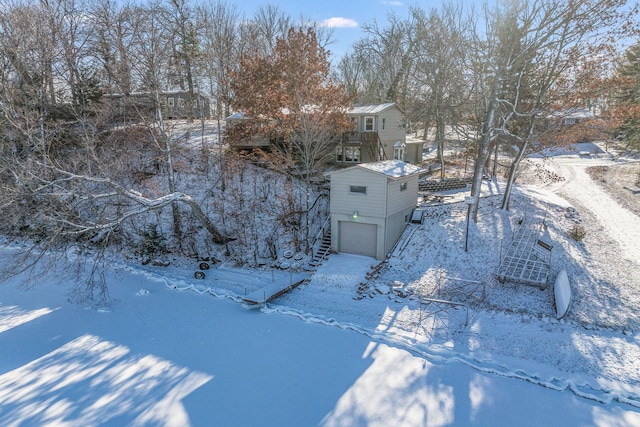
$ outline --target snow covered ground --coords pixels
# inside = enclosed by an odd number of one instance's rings
[[[390,258],[381,264],[370,258],[344,254],[332,255],[304,284],[261,309],[243,309],[241,296],[274,282],[291,283],[311,273],[212,267],[205,280],[193,280],[194,265],[177,259],[168,267],[139,266],[114,259],[108,279],[117,302],[109,312],[87,309],[67,303],[67,294],[74,284],[50,278],[28,290],[17,287],[17,279],[0,284],[0,425],[153,425],[312,426],[579,425],[640,426],[640,316],[640,220],[593,183],[584,169],[588,166],[616,164],[607,154],[586,158],[567,153],[545,161],[545,166],[563,175],[567,180],[546,186],[523,186],[514,194],[510,213],[499,210],[500,183],[487,183],[478,224],[470,227],[469,252],[464,251],[466,207],[453,196],[450,203],[429,206],[425,224],[410,226]],[[496,281],[495,275],[500,259],[521,219],[544,225],[553,246],[550,283],[560,269],[567,269],[575,298],[566,319],[556,320],[552,285],[545,288]],[[567,232],[578,220],[588,233],[580,243],[567,237]],[[1,263],[12,259],[11,247],[0,251]],[[575,207],[578,217],[566,217],[567,206]],[[465,301],[463,307],[432,300]]]

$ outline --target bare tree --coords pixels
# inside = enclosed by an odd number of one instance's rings
[[[444,5],[441,10],[433,9],[428,14],[417,8],[412,8],[416,45],[416,56],[413,74],[413,86],[420,88],[428,88],[428,91],[416,91],[415,98],[427,98],[419,104],[425,108],[421,111],[425,137],[431,124],[435,124],[435,136],[440,164],[440,176],[443,180],[445,176],[444,149],[446,128],[456,124],[469,91],[465,77],[465,34],[468,29],[468,18],[464,15],[462,6]]]
[[[134,33],[138,25],[137,21],[144,18],[134,13],[135,9],[128,5],[119,6],[114,0],[100,0],[93,4],[91,12],[95,25],[91,41],[91,49],[94,53],[95,60],[102,66],[101,83],[106,91],[112,93],[121,93],[128,97],[134,90],[135,83],[132,74],[132,59],[134,39]]]
[[[242,20],[242,16],[235,6],[218,1],[219,2],[201,6],[197,10],[198,19],[202,22],[203,31],[202,38],[202,58],[204,73],[206,80],[206,86],[212,99],[215,99],[215,113],[220,129],[220,120],[230,115],[229,106],[223,101],[230,98],[230,92],[228,71],[235,68],[239,61],[241,45],[239,24]]]
[[[138,51],[135,56],[136,62],[134,70],[139,76],[146,90],[150,93],[154,112],[151,117],[141,112],[140,117],[144,122],[156,146],[163,152],[166,164],[168,189],[171,194],[176,193],[176,179],[173,158],[172,142],[164,119],[161,106],[160,93],[165,86],[163,80],[169,67],[171,40],[171,33],[167,28],[162,16],[163,10],[157,5],[139,11],[146,14],[147,19],[139,23],[136,33]],[[178,203],[172,202],[171,206],[174,226],[174,234],[179,245],[181,245],[182,237],[182,222]]]
[[[365,24],[362,28],[367,36],[355,44],[353,48],[355,52],[348,61],[359,61],[359,66],[350,65],[351,70],[358,70],[357,78],[362,82],[357,101],[362,103],[389,102],[398,102],[401,108],[405,108],[408,94],[407,89],[409,80],[414,64],[414,57],[415,41],[411,29],[412,25],[411,18],[406,21],[391,13],[384,27],[375,21]],[[345,63],[343,67],[349,64]]]
[[[192,121],[194,117],[193,104],[195,88],[195,75],[200,49],[199,35],[200,29],[197,25],[193,8],[184,0],[169,0],[169,6],[162,9],[166,30],[173,35],[169,38],[171,45],[170,69],[172,80],[183,90],[187,90],[186,108],[188,120]]]
[[[292,19],[280,6],[269,3],[258,8],[253,17],[242,26],[243,31],[242,36],[253,52],[262,55],[268,55],[273,53],[278,38],[282,38],[286,37],[287,31],[294,26]]]
[[[41,7],[18,3],[7,7],[0,15],[0,53],[2,57],[2,75],[0,93],[0,109],[2,109],[2,117],[16,139],[24,141],[28,148],[40,153],[42,161],[46,159],[50,144],[46,122],[51,110],[55,106],[58,93],[53,84],[53,64],[56,48],[51,27],[42,23],[49,23],[50,19]]]
[[[550,112],[552,90],[560,78],[579,57],[590,54],[605,34],[614,34],[618,25],[624,26],[628,21],[617,11],[623,2],[582,0],[573,2],[541,1],[499,2],[494,9],[487,9],[488,25],[477,36],[474,46],[476,78],[482,96],[481,111],[481,127],[478,153],[475,165],[472,192],[475,202],[472,206],[473,218],[477,219],[478,199],[485,165],[489,156],[491,146],[500,138],[506,138],[518,148],[513,162],[503,200],[503,208],[508,209],[508,203],[517,169],[531,142],[540,135],[536,124]]]

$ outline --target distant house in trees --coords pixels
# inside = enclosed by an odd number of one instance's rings
[[[422,159],[422,143],[407,143],[404,113],[396,103],[377,104],[357,106],[351,109],[347,113],[353,124],[354,130],[345,134],[340,145],[336,149],[336,163],[343,164],[351,164],[366,163],[384,160],[399,160],[414,164],[420,163]]]
[[[608,133],[606,124],[596,115],[588,109],[575,107],[562,110],[556,111],[546,117],[542,128],[550,131],[559,132],[560,137],[556,137],[567,142],[582,142],[591,141],[603,138],[607,138]]]
[[[387,160],[385,161],[361,164],[335,171],[330,173],[331,249],[336,252],[343,252],[369,256],[381,259],[393,248],[411,219],[411,214],[417,203],[419,167],[399,160]]]
[[[163,117],[167,119],[185,119],[190,117],[199,119],[202,118],[206,119],[210,118],[210,103],[208,97],[196,92],[191,98],[188,91],[166,91],[159,94],[159,101]],[[136,120],[141,114],[154,116],[156,111],[154,96],[149,92],[135,92],[128,95],[120,93],[104,95],[104,99],[108,101],[114,101],[118,104],[114,108],[118,117],[127,119]]]
[[[559,125],[569,126],[574,125],[587,120],[592,119],[595,117],[593,113],[586,109],[577,107],[573,107],[566,110],[556,112],[552,114],[547,118],[552,125]]]
[[[187,106],[190,97],[188,91],[173,91],[171,92],[163,92],[160,96],[160,103],[163,113],[167,114],[169,118],[181,119],[188,118],[189,110]],[[210,118],[210,103],[208,97],[196,92],[191,100],[193,117],[196,118]]]

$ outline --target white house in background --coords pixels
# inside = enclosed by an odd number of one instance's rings
[[[412,212],[417,202],[419,172],[423,169],[397,159],[371,163],[365,163],[330,173],[331,249],[336,252],[343,252],[369,256],[382,260],[398,241],[411,217]]]
[[[406,131],[404,114],[396,102],[370,105],[357,106],[346,112],[353,125],[353,131],[345,134],[342,143],[336,149],[336,163],[347,165],[395,159],[415,164],[422,162],[422,143],[406,143]]]
[[[577,107],[573,107],[562,111],[555,112],[547,117],[553,124],[559,124],[567,126],[570,125],[574,125],[586,120],[593,119],[595,116],[590,110],[582,108]]]
[[[576,124],[582,121],[588,120],[594,118],[594,114],[590,111],[586,109],[582,108],[569,108],[565,113],[563,119],[563,125],[571,125]]]

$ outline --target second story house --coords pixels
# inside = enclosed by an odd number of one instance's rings
[[[407,144],[404,112],[395,102],[387,103],[357,106],[351,109],[347,113],[353,125],[354,130],[345,134],[342,140],[342,144],[336,147],[336,163],[345,165],[363,163],[367,163],[385,160],[399,160],[414,164],[421,162],[422,144]]]
[[[422,160],[422,143],[410,143],[406,141],[405,117],[399,106],[395,103],[384,103],[371,105],[357,106],[347,110],[347,115],[352,124],[352,130],[344,133],[336,145],[334,161],[337,165],[348,166],[363,163],[368,163],[387,160],[398,160],[413,164],[419,164]],[[263,135],[255,135],[251,137],[244,137],[232,144],[238,150],[268,149],[275,141]],[[243,113],[236,113],[226,118],[227,126],[237,126],[240,131],[243,123],[250,118]]]

